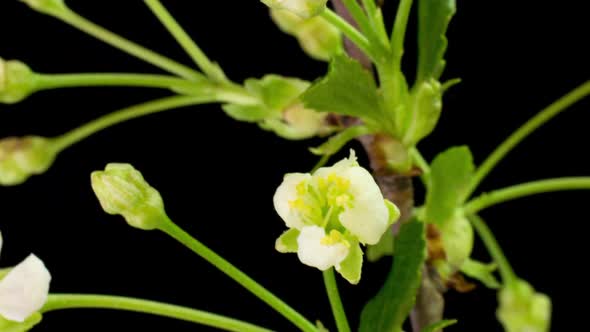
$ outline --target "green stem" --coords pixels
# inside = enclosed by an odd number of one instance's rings
[[[342,2],[346,8],[349,12],[353,19],[358,25],[362,33],[367,37],[369,41],[370,47],[377,46],[382,46],[378,34],[382,29],[377,30],[376,21],[375,23],[372,15],[376,7],[373,0],[363,0],[363,3],[373,2],[373,6],[365,7],[367,9],[363,9],[357,0],[342,0]],[[388,49],[380,47],[379,51],[383,54]],[[367,15],[366,12],[370,13],[371,15]]]
[[[405,37],[408,21],[409,16],[413,2],[413,0],[401,0],[399,4],[391,37],[391,45],[394,56],[394,62],[398,71],[401,66],[401,61],[404,51],[404,43]]]
[[[333,267],[323,272],[323,277],[326,289],[331,306],[335,321],[336,321],[338,332],[350,332],[351,330],[342,303],[339,293]]]
[[[40,312],[45,313],[58,310],[73,309],[107,309],[129,311],[171,318],[209,326],[229,331],[240,332],[272,332],[271,330],[264,328],[245,322],[219,315],[207,312],[174,305],[151,301],[117,296],[74,294],[50,294],[46,303]]]
[[[228,81],[219,68],[212,62],[178,23],[175,19],[159,0],[145,0],[146,4],[186,52],[208,77],[217,82],[225,82]]]
[[[104,42],[151,64],[170,72],[190,80],[205,80],[204,76],[200,73],[190,68],[152,51],[148,49],[111,32],[104,28],[88,20],[69,9],[66,9],[52,14],[66,23]]]
[[[486,193],[477,198],[473,199],[464,205],[464,210],[466,214],[474,214],[484,209],[497,204],[519,198],[542,193],[571,190],[590,190],[590,177],[570,177],[568,178],[561,178],[541,180],[520,184]]]
[[[470,215],[468,218],[485,245],[490,255],[496,263],[505,285],[512,284],[517,278],[509,262],[504,254],[495,237],[483,219],[477,215]]]
[[[221,257],[180,228],[169,219],[160,226],[160,230],[164,232],[176,240],[213,265],[270,306],[286,318],[303,331],[310,332],[317,332],[317,328],[300,314],[284,302],[230,263]]]
[[[413,147],[409,151],[410,156],[412,159],[415,165],[416,165],[421,169],[422,173],[420,176],[422,181],[426,187],[428,186],[430,175],[430,166],[426,160],[423,157],[417,148]]]
[[[466,199],[474,192],[477,187],[498,163],[516,146],[530,134],[544,124],[573,104],[590,94],[590,81],[587,81],[543,110],[528,121],[510,136],[499,146],[493,151],[479,167],[472,181],[465,197]]]
[[[94,120],[65,134],[54,139],[54,147],[57,151],[61,151],[70,146],[84,139],[93,134],[113,125],[150,114],[181,107],[212,102],[217,100],[209,96],[176,96],[157,100],[134,106],[117,111]]]
[[[375,55],[367,38],[353,26],[337,14],[329,9],[325,9],[321,15],[324,19],[337,28],[350,40],[364,52],[368,56],[374,61],[376,60]]]
[[[44,90],[60,88],[83,87],[108,86],[140,87],[159,88],[169,89],[177,87],[186,87],[187,89],[195,86],[194,82],[172,76],[124,73],[81,73],[77,74],[37,74],[36,79],[36,90]]]

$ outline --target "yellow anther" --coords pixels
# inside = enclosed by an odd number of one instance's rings
[[[346,247],[350,247],[350,245],[348,242],[339,231],[335,230],[331,230],[329,234],[324,237],[320,242],[323,245],[334,245],[340,243],[344,244]]]

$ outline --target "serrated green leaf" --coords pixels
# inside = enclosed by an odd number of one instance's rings
[[[348,142],[358,137],[372,133],[366,126],[358,125],[356,126],[352,126],[347,128],[335,135],[329,138],[326,142],[319,146],[315,148],[310,148],[311,152],[316,155],[332,155],[336,153],[342,149]]]
[[[442,226],[454,217],[457,209],[464,199],[464,197],[474,173],[474,165],[472,155],[468,147],[463,146],[451,148],[439,154],[432,162],[428,190],[426,197],[425,212],[425,219],[428,223],[432,223]]]
[[[457,320],[445,320],[438,322],[427,327],[420,331],[423,332],[434,332],[438,331],[443,328],[453,325],[457,323]]]
[[[400,332],[403,324],[407,318],[415,302],[416,296],[421,280],[422,267],[426,257],[425,225],[415,219],[410,222],[401,226],[399,234],[395,240],[395,255],[392,269],[384,285],[377,295],[367,303],[361,314],[359,332]]]
[[[432,132],[436,126],[440,117],[442,109],[442,93],[441,84],[433,78],[417,85],[411,95],[409,106],[403,109],[398,116],[398,121],[402,124],[403,142],[406,146],[415,146],[421,140]]]
[[[497,267],[496,263],[492,263],[486,264],[475,260],[469,259],[462,264],[460,271],[469,277],[477,280],[483,283],[487,287],[492,289],[496,289],[500,288],[501,284],[493,274]]]
[[[448,42],[445,35],[449,24],[456,11],[456,0],[419,0],[418,6],[419,26],[418,39],[419,53],[417,82],[421,82],[431,78],[438,80],[442,74],[445,66],[444,54],[447,48]]]
[[[357,61],[352,59],[347,56],[337,56],[332,60],[327,76],[313,84],[303,95],[302,99],[306,107],[314,109],[321,112],[331,112],[346,115],[359,117],[363,119],[373,119],[374,122],[379,112],[379,99],[376,84],[371,74]]]

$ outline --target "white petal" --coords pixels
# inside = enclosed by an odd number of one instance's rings
[[[0,282],[0,315],[9,320],[19,322],[23,322],[30,316],[41,309],[46,302],[49,290],[49,285],[51,278],[50,274],[41,260],[34,255],[30,255],[22,262],[10,271]]]
[[[315,267],[323,271],[339,264],[347,257],[349,250],[347,246],[342,243],[338,243],[333,245],[325,245],[321,244],[321,240],[326,236],[326,234],[323,228],[316,226],[308,226],[301,229],[301,233],[298,238],[298,256],[301,262],[309,266]]]
[[[292,209],[289,203],[297,198],[297,185],[304,181],[311,179],[311,174],[299,173],[291,173],[285,175],[284,179],[280,186],[277,189],[273,198],[274,206],[278,214],[284,221],[287,227],[292,228],[300,229],[305,226],[303,221],[297,212]]]
[[[339,219],[341,223],[363,243],[372,245],[378,243],[381,237],[389,226],[389,212],[380,189],[371,174],[365,169],[361,167],[350,167],[341,171],[338,175],[347,179],[351,182],[349,191],[353,197],[353,207],[346,210],[340,214]]]
[[[0,231],[0,254],[2,250],[3,241],[2,234]]]
[[[331,173],[335,173],[339,174],[344,171],[353,167],[359,167],[358,164],[356,155],[355,151],[351,149],[350,152],[350,157],[346,158],[339,161],[333,165],[328,167],[322,167],[317,170],[313,175],[316,177],[325,177],[331,174]]]

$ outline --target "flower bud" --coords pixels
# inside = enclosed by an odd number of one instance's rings
[[[318,60],[328,61],[335,55],[341,52],[343,40],[340,31],[321,17],[315,17],[308,19],[303,19],[289,11],[285,10],[271,9],[271,15],[273,20],[279,27],[282,31],[297,38],[303,50],[311,57]]]
[[[68,8],[63,0],[20,0],[25,3],[35,10],[45,14],[54,15]]]
[[[326,121],[327,114],[318,112],[304,107],[302,103],[297,103],[283,110],[282,118],[272,118],[265,121],[259,125],[264,129],[273,131],[279,136],[288,139],[294,140],[310,138],[316,136],[320,136],[328,134],[331,130],[331,126]]]
[[[295,14],[304,19],[319,15],[326,7],[328,0],[260,0],[272,9],[282,9],[287,10]]]
[[[545,332],[549,331],[551,314],[551,300],[544,294],[535,292],[531,285],[523,280],[519,280],[507,286],[498,293],[499,307],[497,311],[497,316],[507,332]]]
[[[52,164],[55,159],[57,152],[53,145],[51,140],[43,137],[33,136],[28,136],[24,137],[11,137],[0,140],[0,185],[7,186],[17,185],[26,181],[30,176],[44,173]]]
[[[35,75],[26,64],[16,60],[7,61],[1,58],[0,59],[0,103],[10,104],[20,102],[32,93],[35,89]]]
[[[112,163],[107,165],[104,171],[96,171],[92,173],[91,178],[92,187],[104,211],[112,215],[122,215],[130,226],[145,230],[155,230],[167,218],[164,208],[163,201],[158,191],[149,185],[144,179],[141,173],[129,164],[122,164]]]

